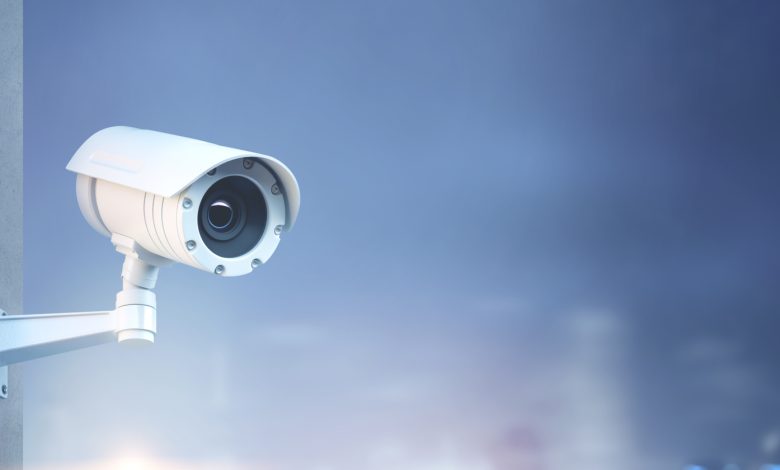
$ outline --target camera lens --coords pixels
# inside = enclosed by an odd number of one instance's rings
[[[253,180],[242,176],[228,176],[213,184],[202,198],[199,210],[198,225],[201,236],[206,246],[217,255],[228,258],[241,256],[253,249],[262,237],[267,223],[267,206],[263,194]]]
[[[208,213],[208,221],[212,228],[221,231],[229,230],[229,227],[234,220],[233,209],[230,203],[221,199],[214,202],[209,206]]]

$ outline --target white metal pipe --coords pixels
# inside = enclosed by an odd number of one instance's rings
[[[115,341],[116,320],[114,311],[28,315],[16,315],[0,317],[0,366],[6,365]]]

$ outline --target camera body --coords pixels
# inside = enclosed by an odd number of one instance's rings
[[[299,187],[293,173],[277,159],[264,155],[164,133],[127,127],[110,127],[94,134],[82,144],[66,167],[77,174],[77,200],[84,218],[95,230],[115,240],[133,240],[145,258],[156,265],[178,262],[223,276],[245,275],[267,261],[277,248],[282,232],[291,229],[297,217],[300,201]]]
[[[176,261],[222,276],[239,276],[250,272],[268,260],[278,246],[282,231],[291,229],[298,214],[300,195],[296,178],[286,166],[272,157],[169,134],[126,127],[111,127],[97,132],[84,142],[66,167],[77,174],[77,200],[82,213],[90,225],[101,234],[109,236],[117,251],[125,255],[122,271],[122,290],[116,294],[115,308],[111,310],[30,315],[6,315],[0,308],[0,399],[8,397],[6,365],[113,341],[124,343],[154,343],[157,330],[157,305],[154,290],[160,266]]]

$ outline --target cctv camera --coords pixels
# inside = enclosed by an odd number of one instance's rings
[[[293,174],[283,163],[269,156],[164,133],[127,127],[111,127],[97,132],[84,142],[69,162],[67,169],[77,173],[77,200],[84,218],[97,232],[111,237],[116,246],[131,244],[130,251],[140,252],[145,261],[158,266],[170,262],[178,262],[223,276],[244,275],[266,262],[277,248],[281,233],[292,228],[298,213],[300,197],[298,185]]]
[[[282,231],[291,229],[298,214],[300,195],[295,177],[285,165],[272,157],[169,134],[126,127],[112,127],[97,132],[84,142],[66,167],[77,174],[77,201],[85,220],[98,232],[110,237],[117,250],[126,255],[122,270],[122,290],[116,294],[115,309],[106,311],[0,316],[0,384],[7,375],[5,365],[112,341],[152,343],[156,336],[156,296],[153,291],[160,266],[173,262],[179,262],[223,276],[245,275],[267,261],[277,248]],[[7,397],[7,388],[3,384],[0,399]]]

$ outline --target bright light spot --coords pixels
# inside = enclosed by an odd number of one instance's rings
[[[118,470],[151,470],[154,468],[150,462],[144,459],[138,458],[123,458],[118,460],[115,467]]]
[[[269,470],[269,467],[265,464],[255,462],[251,464],[240,464],[231,459],[215,459],[182,460],[160,459],[145,455],[131,454],[125,453],[119,456],[105,460],[86,462],[73,462],[42,466],[31,466],[25,465],[25,469],[34,470]]]

